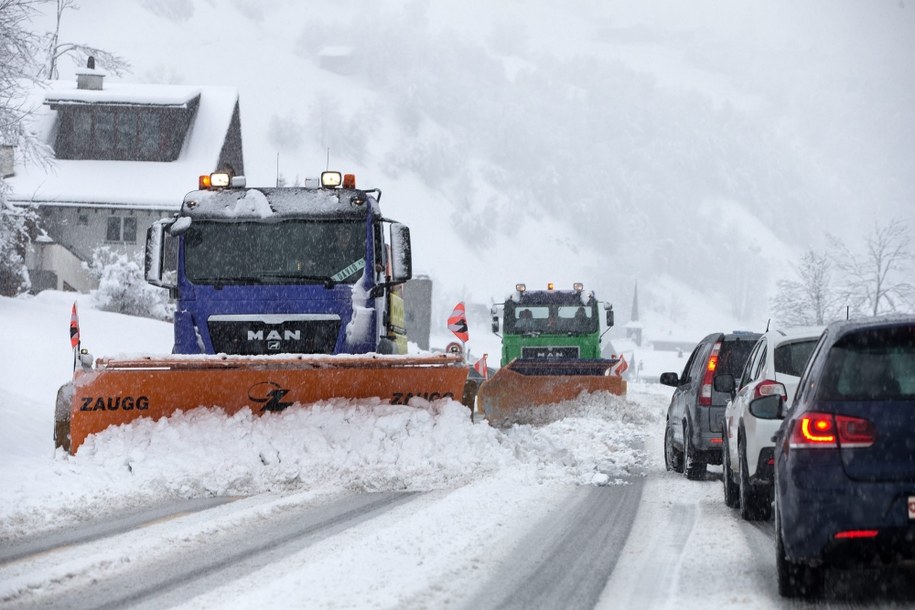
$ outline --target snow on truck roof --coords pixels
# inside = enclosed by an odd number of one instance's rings
[[[269,188],[232,188],[220,190],[198,190],[187,193],[180,214],[198,220],[275,220],[295,218],[307,218],[364,219],[369,208],[374,215],[381,215],[376,197],[364,191],[353,189],[336,189],[305,187],[273,187]]]

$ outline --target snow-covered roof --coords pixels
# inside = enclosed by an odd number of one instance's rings
[[[50,105],[94,103],[182,107],[199,95],[199,106],[178,158],[170,162],[107,160],[72,160],[54,159],[50,167],[43,167],[35,163],[17,163],[14,176],[7,179],[11,191],[9,200],[18,203],[32,202],[74,206],[96,204],[178,211],[186,193],[195,189],[200,175],[215,171],[238,98],[238,91],[233,87],[189,86],[106,82],[102,90],[78,90],[75,82],[51,81],[44,87],[35,87],[26,103],[35,110],[27,128],[52,148],[56,135],[57,112]]]
[[[173,106],[184,107],[195,97],[201,93],[201,88],[187,86],[115,83],[106,83],[103,90],[77,89],[75,83],[54,80],[45,95],[45,103],[50,105],[61,104],[116,104]]]

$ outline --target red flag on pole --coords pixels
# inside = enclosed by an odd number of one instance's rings
[[[80,341],[79,322],[76,302],[74,302],[71,310],[70,331],[71,348],[75,349],[79,345]]]
[[[469,340],[469,336],[464,303],[460,302],[455,307],[447,322],[449,330],[451,330],[461,341],[466,342]]]
[[[612,374],[622,377],[626,370],[628,370],[628,364],[625,359],[625,357],[621,354],[618,362],[613,366],[611,370]]]
[[[473,366],[474,370],[482,376],[483,376],[484,380],[488,379],[488,375],[487,358],[488,354],[484,354]]]

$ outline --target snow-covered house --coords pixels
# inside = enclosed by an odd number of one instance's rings
[[[34,292],[47,289],[86,291],[94,287],[82,263],[91,260],[94,249],[103,246],[132,255],[144,251],[146,229],[156,220],[177,212],[186,192],[197,188],[198,176],[229,167],[239,174],[244,172],[238,93],[236,88],[104,82],[104,74],[91,68],[78,72],[77,82],[51,81],[33,90],[31,105],[37,108],[28,127],[54,151],[49,164],[18,161],[7,180],[11,190],[9,200],[16,205],[37,207],[44,236],[36,240],[27,260]]]

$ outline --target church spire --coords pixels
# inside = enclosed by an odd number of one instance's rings
[[[635,280],[635,287],[632,305],[631,314],[631,321],[635,322],[639,321],[638,302],[638,295],[637,280]]]

